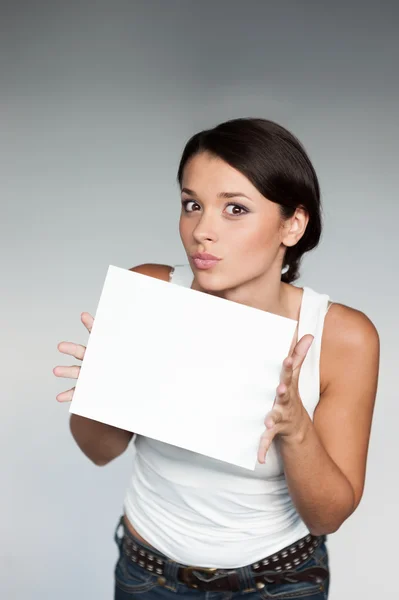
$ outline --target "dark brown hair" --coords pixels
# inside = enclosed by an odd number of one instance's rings
[[[281,280],[290,284],[299,277],[300,262],[304,254],[317,246],[321,237],[322,221],[319,183],[310,159],[298,139],[286,129],[271,121],[258,118],[241,118],[225,122],[211,129],[202,131],[194,135],[186,144],[180,162],[177,179],[181,187],[184,167],[193,156],[202,152],[208,152],[220,158],[243,174],[257,189],[267,199],[280,205],[282,218],[290,218],[294,213],[296,208],[301,207],[306,210],[309,216],[309,222],[302,237],[295,246],[287,248],[283,264],[284,270],[288,268],[282,275]]]

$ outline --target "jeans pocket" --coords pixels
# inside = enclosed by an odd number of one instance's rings
[[[314,554],[314,559],[318,566],[322,567],[328,570],[329,570],[329,559],[328,552],[325,541],[323,541],[317,548]]]
[[[266,584],[262,590],[259,590],[259,597],[265,600],[305,600],[308,598],[312,600],[327,600],[329,580],[328,563],[328,554],[324,541],[317,548],[313,556],[295,570],[291,571],[294,579],[295,573],[312,567],[323,567],[326,571],[326,577],[322,582],[312,581],[303,581],[295,583],[273,584]]]
[[[115,567],[114,573],[116,586],[120,589],[127,592],[142,593],[146,592],[152,589],[158,584],[158,580],[157,576],[150,573],[132,561],[125,555],[123,547],[124,531],[122,518],[116,529],[114,538],[119,550],[119,557]]]
[[[307,582],[280,584],[272,586],[267,586],[262,590],[259,591],[259,597],[265,600],[304,600],[308,599],[315,600],[326,600],[327,597],[325,593],[324,584]]]
[[[147,592],[151,590],[158,585],[158,577],[148,572],[137,564],[133,563],[122,553],[120,556],[115,568],[115,583],[118,588],[124,591],[137,594]]]

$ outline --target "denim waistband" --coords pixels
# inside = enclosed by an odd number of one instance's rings
[[[174,561],[156,549],[143,542],[134,535],[127,526],[125,520],[124,515],[122,515],[117,526],[115,533],[115,541],[122,552],[123,548],[123,537],[126,536],[136,545],[161,558],[165,561],[164,576],[169,582],[179,582],[178,573],[179,569],[189,566],[188,565]],[[232,569],[219,569],[222,571],[235,571],[239,580],[242,590],[246,590],[253,589],[255,584],[252,576],[252,572],[250,566],[245,566]],[[118,535],[118,534],[122,527],[123,532],[123,536]]]

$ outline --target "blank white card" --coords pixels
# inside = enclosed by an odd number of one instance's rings
[[[273,404],[283,361],[288,354],[297,323],[293,320],[116,267],[110,266],[107,275],[71,407],[70,412],[86,417],[251,470],[255,469],[260,436],[264,430],[264,419]]]

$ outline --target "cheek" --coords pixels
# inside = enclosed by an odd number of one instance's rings
[[[236,251],[242,254],[250,254],[267,252],[274,247],[279,245],[279,236],[277,228],[273,226],[275,224],[267,224],[260,227],[255,225],[256,226],[250,227],[246,226],[236,230],[234,237],[234,247]]]
[[[185,219],[181,217],[179,221],[179,232],[183,243],[186,241],[191,234],[191,229],[189,224],[186,219]]]

